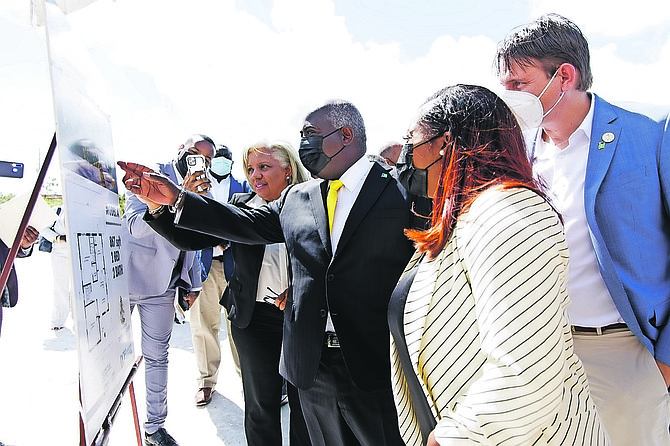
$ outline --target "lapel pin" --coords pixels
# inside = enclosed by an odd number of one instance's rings
[[[611,132],[607,132],[602,135],[601,140],[598,145],[598,150],[600,150],[604,149],[606,144],[611,142],[615,140],[615,135]]]
[[[388,174],[386,173],[382,173],[381,176],[383,178],[387,178],[388,176]]]

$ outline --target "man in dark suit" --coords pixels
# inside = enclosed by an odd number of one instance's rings
[[[256,210],[244,210],[183,192],[157,174],[142,174],[144,167],[119,162],[126,172],[126,187],[154,202],[151,206],[170,205],[177,209],[177,219],[164,212],[159,217],[144,215],[154,229],[169,238],[174,225],[218,237],[249,244],[286,243],[291,265],[291,280],[285,308],[283,348],[280,370],[283,376],[299,389],[301,403],[312,443],[316,445],[402,445],[390,385],[389,334],[386,316],[389,296],[414,250],[402,231],[410,225],[410,203],[406,192],[387,169],[366,159],[365,126],[358,111],[351,103],[339,101],[328,103],[309,114],[303,124],[300,156],[304,165],[321,179],[288,187],[278,200]],[[332,180],[340,180],[344,185],[338,192],[331,234],[326,205],[326,196]],[[190,239],[195,246],[199,240],[197,236]]]

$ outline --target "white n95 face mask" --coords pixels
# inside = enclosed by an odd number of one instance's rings
[[[516,118],[522,131],[530,129],[538,128],[541,124],[544,117],[544,113],[542,104],[539,98],[531,93],[521,91],[505,90],[499,94],[499,95],[512,111]]]
[[[499,95],[511,109],[515,115],[522,131],[539,127],[545,117],[555,109],[564,96],[564,90],[554,104],[545,113],[542,104],[540,100],[558,74],[559,68],[556,69],[538,97],[531,93],[520,91],[506,90]]]

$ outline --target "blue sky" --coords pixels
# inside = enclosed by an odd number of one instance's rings
[[[393,0],[100,0],[67,16],[73,31],[91,53],[106,82],[108,93],[105,103],[112,123],[116,158],[146,162],[169,160],[189,133],[205,133],[236,151],[258,140],[284,140],[296,146],[303,116],[312,108],[331,98],[351,99],[362,111],[368,130],[369,152],[375,152],[382,144],[401,137],[414,111],[426,97],[443,86],[459,82],[475,83],[498,88],[490,68],[496,45],[510,30],[546,12],[559,12],[577,23],[590,41],[595,82],[593,91],[614,102],[633,101],[670,106],[670,90],[666,79],[670,66],[670,10],[664,0],[641,0],[616,4],[601,0],[513,0],[509,1]],[[25,180],[0,179],[0,194],[29,189],[55,127],[44,28],[30,26],[30,0],[1,0],[0,13],[0,159],[26,162]]]

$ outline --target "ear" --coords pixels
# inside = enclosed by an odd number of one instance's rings
[[[290,164],[285,168],[286,179],[287,177],[287,182],[291,183],[290,182],[292,175],[292,168]]]
[[[448,147],[450,139],[450,134],[449,132],[445,132],[445,133],[436,139],[436,144],[432,145],[439,151],[439,156],[444,156],[444,150]]]
[[[352,128],[347,126],[344,126],[341,131],[342,136],[343,140],[343,144],[346,145],[350,144],[353,140],[354,136],[354,132]]]
[[[560,79],[561,85],[561,91],[567,91],[572,89],[576,89],[579,82],[579,73],[577,69],[571,64],[567,63],[563,63],[558,69],[557,77],[561,78]]]

